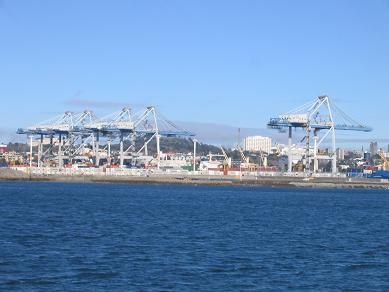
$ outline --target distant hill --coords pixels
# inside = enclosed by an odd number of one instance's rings
[[[246,136],[258,135],[271,137],[271,138],[279,143],[286,143],[286,134],[279,133],[279,131],[271,129],[263,128],[240,128],[239,127],[221,124],[208,123],[190,122],[186,122],[180,121],[175,123],[188,130],[196,133],[196,139],[205,143],[217,145],[224,145],[230,147],[234,147],[238,143],[239,135],[241,141]],[[239,128],[240,130],[240,135],[239,132]]]

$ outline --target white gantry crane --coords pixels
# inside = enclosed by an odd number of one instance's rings
[[[78,146],[79,140],[85,141],[85,139],[93,141],[93,133],[85,132],[85,124],[90,123],[94,118],[92,111],[86,111],[78,113],[68,111],[63,114],[41,123],[32,126],[25,129],[20,128],[17,132],[19,134],[28,134],[30,141],[30,167],[32,164],[32,148],[34,136],[39,136],[39,142],[37,143],[38,151],[38,166],[41,166],[44,159],[46,158],[52,158],[56,155],[57,162],[59,167],[62,167],[64,158],[71,160],[75,156],[76,156],[81,148]],[[44,139],[45,137],[50,139],[49,146],[45,151],[43,151]],[[54,147],[57,147],[57,155],[54,154]]]
[[[327,158],[318,155],[318,148],[329,135],[331,139],[331,151],[327,157],[332,161],[331,167],[333,173],[337,173],[336,148],[336,131],[341,130],[370,132],[371,128],[355,121],[335,105],[329,97],[325,96],[319,96],[312,102],[310,102],[284,114],[280,115],[276,118],[271,118],[268,124],[268,127],[280,130],[284,128],[288,128],[288,172],[292,172],[292,128],[302,128],[305,132],[304,140],[306,144],[305,157],[305,167],[306,171],[310,172],[310,162],[313,158],[313,171],[315,174],[318,170],[318,158]],[[312,135],[313,133],[313,150],[311,150]],[[319,137],[319,133],[323,134]]]
[[[95,146],[95,164],[98,165],[100,164],[100,157],[99,153],[100,149],[100,136],[107,137],[107,157],[108,165],[110,165],[112,160],[111,153],[111,145],[113,141],[119,139],[119,148],[120,146],[119,154],[120,166],[123,166],[125,157],[129,152],[131,148],[135,149],[135,138],[134,140],[135,131],[133,119],[131,110],[128,106],[119,111],[94,121],[90,123],[85,126],[86,129],[92,131],[95,135],[96,139]],[[124,141],[127,140],[132,141],[128,149],[124,150]]]
[[[100,152],[107,149],[107,161],[109,166],[112,160],[111,145],[113,141],[119,141],[119,160],[120,166],[124,166],[124,159],[132,159],[143,150],[147,156],[147,144],[154,138],[156,139],[157,149],[157,163],[159,168],[160,154],[160,137],[195,137],[194,133],[186,131],[167,119],[162,115],[151,105],[139,113],[133,114],[130,107],[125,107],[121,110],[110,115],[99,119],[95,117],[91,111],[85,111],[80,113],[68,112],[49,120],[27,128],[19,128],[17,134],[27,134],[30,139],[30,167],[32,164],[32,144],[34,138],[39,137],[38,150],[38,166],[41,166],[44,159],[49,157],[49,154],[56,158],[58,167],[63,167],[64,159],[70,162],[78,156],[81,156],[86,145],[92,146],[94,164],[100,166]],[[143,137],[146,141],[141,149],[137,150],[135,143],[138,137]],[[50,138],[50,146],[43,152],[44,138]],[[103,149],[101,149],[101,138],[106,142]],[[130,142],[126,149],[124,149],[124,141]],[[58,149],[55,155],[53,148]],[[197,140],[193,140],[195,145]]]

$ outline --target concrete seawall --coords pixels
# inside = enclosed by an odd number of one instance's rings
[[[60,182],[80,182],[91,183],[95,182],[102,183],[139,183],[143,184],[147,183],[152,184],[179,184],[202,185],[244,186],[271,187],[316,188],[354,188],[377,189],[389,189],[389,182],[375,179],[355,179],[322,177],[305,180],[300,177],[277,176],[267,177],[243,177],[241,178],[233,176],[219,176],[176,174],[150,174],[146,176],[137,176],[133,175],[123,176],[101,175],[48,175],[30,174],[25,172],[4,168],[0,170],[0,180],[17,181],[37,181]]]

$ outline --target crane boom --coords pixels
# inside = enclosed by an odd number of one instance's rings
[[[381,158],[382,162],[382,170],[387,171],[389,170],[389,161],[388,161],[384,152],[385,151],[379,151],[379,154]]]
[[[242,162],[247,163],[249,163],[249,158],[245,156],[243,150],[240,146],[241,145],[237,145],[237,149],[239,150],[241,156]]]
[[[224,158],[224,165],[226,165],[230,167],[232,162],[230,156],[229,158],[226,152],[222,146],[219,147],[221,148]]]

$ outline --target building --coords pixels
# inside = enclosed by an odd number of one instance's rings
[[[4,144],[0,144],[0,153],[4,153],[8,152],[8,150],[7,145]]]
[[[336,156],[338,160],[344,160],[345,156],[345,152],[344,149],[340,148],[337,148],[336,151]]]
[[[297,163],[302,160],[306,153],[306,149],[300,145],[293,144],[291,148],[292,163],[294,164]],[[280,150],[279,154],[283,156],[288,156],[289,154],[289,147],[290,146],[286,145],[279,144]]]
[[[270,153],[272,145],[272,141],[271,138],[267,137],[259,136],[249,136],[244,139],[244,150],[247,151],[262,151],[268,153]]]
[[[376,142],[371,142],[370,145],[370,149],[371,157],[373,157],[378,154],[378,143]]]
[[[369,161],[371,158],[371,153],[367,152],[364,152],[363,158],[364,160]]]

